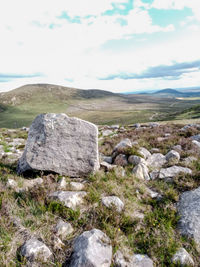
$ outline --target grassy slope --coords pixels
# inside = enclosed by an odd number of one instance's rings
[[[83,90],[53,85],[43,84],[38,84],[36,85],[27,85],[0,95],[0,127],[18,128],[24,126],[29,126],[35,116],[41,113],[53,112],[58,113],[63,112],[71,116],[75,116],[92,122],[98,124],[126,124],[159,120],[176,119],[176,116],[185,109],[191,107],[192,105],[200,103],[200,100],[184,100],[184,101],[171,98],[161,98],[148,95],[124,95],[114,94],[106,91],[98,90]]]

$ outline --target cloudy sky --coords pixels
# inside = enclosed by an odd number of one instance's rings
[[[105,89],[115,92],[125,92],[139,90],[188,87],[195,86],[200,86],[200,5],[199,0],[16,0],[0,0],[0,91],[9,90],[28,83],[50,83],[86,89],[91,88]]]

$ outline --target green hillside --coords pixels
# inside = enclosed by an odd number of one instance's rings
[[[200,99],[192,99],[184,100],[166,97],[156,97],[153,95],[131,94],[133,95],[116,94],[102,90],[83,90],[55,85],[45,84],[34,84],[30,85],[26,85],[8,92],[0,94],[0,128],[18,128],[24,126],[29,126],[32,121],[38,114],[51,112],[56,113],[65,113],[70,116],[78,117],[89,121],[99,125],[102,124],[128,124],[140,122],[157,121],[176,119],[177,116],[186,110],[200,103]]]

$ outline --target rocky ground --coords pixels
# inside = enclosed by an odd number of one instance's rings
[[[16,169],[18,159],[22,156],[29,129],[25,128],[16,130],[0,129],[0,266],[114,266],[118,267],[135,266],[199,266],[200,246],[200,125],[160,125],[156,123],[142,125],[136,124],[131,126],[123,127],[116,125],[99,127],[99,151],[101,166],[99,171],[86,177],[73,178],[46,171],[29,172],[23,175],[17,175]]]

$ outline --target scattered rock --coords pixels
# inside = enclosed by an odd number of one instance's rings
[[[70,185],[70,189],[74,191],[80,191],[84,189],[84,187],[85,187],[83,183],[77,182],[70,182],[69,185]]]
[[[186,158],[181,162],[186,166],[190,166],[194,161],[197,161],[197,158],[192,156],[190,156]]]
[[[167,162],[166,158],[163,154],[159,153],[155,153],[153,154],[148,158],[146,162],[148,163],[146,164],[152,168],[159,168],[163,167],[166,163]]]
[[[60,190],[66,189],[67,185],[67,183],[65,177],[62,177],[60,181],[58,182],[59,186],[58,186]]]
[[[62,250],[65,245],[62,241],[58,236],[54,236],[52,237],[53,241],[52,239],[53,242],[53,246],[54,250]]]
[[[146,148],[142,147],[141,147],[138,152],[143,156],[145,160],[149,158],[151,155],[151,154]]]
[[[166,157],[167,163],[173,165],[171,164],[176,164],[178,163],[180,159],[180,155],[177,151],[173,150],[172,150],[168,152],[165,157]]]
[[[133,123],[133,127],[137,128],[137,129],[141,127],[142,126],[138,123],[134,124]]]
[[[117,165],[112,165],[108,163],[103,161],[103,162],[100,163],[100,165],[105,171],[109,171],[115,168],[116,166]]]
[[[114,170],[115,175],[118,177],[125,177],[126,173],[124,168],[121,166],[115,166],[113,170]]]
[[[194,146],[198,149],[200,148],[200,142],[195,140],[192,141],[192,142]]]
[[[126,138],[128,139],[124,139],[118,143],[115,147],[113,151],[113,155],[115,156],[121,153],[126,152],[127,149],[132,147],[132,143],[130,139]]]
[[[139,254],[135,254],[134,256],[133,254],[132,261],[133,266],[140,267],[153,267],[153,261],[146,255]]]
[[[144,158],[134,155],[130,155],[132,156],[129,156],[128,161],[130,164],[136,165],[141,163],[146,164],[146,160],[145,162]]]
[[[172,149],[178,152],[181,152],[182,150],[182,149],[181,145],[176,145],[172,147]]]
[[[120,128],[120,126],[118,125],[111,125],[110,127],[111,129],[115,129],[116,130]]]
[[[81,192],[73,191],[56,191],[58,192],[51,193],[49,196],[50,199],[57,200],[63,203],[64,205],[65,206],[74,210],[83,203],[84,199],[84,197],[88,194],[84,191],[79,191]]]
[[[73,177],[85,176],[95,171],[99,168],[98,149],[98,130],[95,125],[77,118],[71,118],[64,114],[52,114],[44,114],[38,115],[32,124],[29,131],[27,143],[22,157],[20,158],[18,166],[18,173],[22,173],[28,170],[38,170],[51,171]]]
[[[65,240],[68,235],[72,234],[74,230],[70,223],[64,222],[64,221],[60,219],[57,224],[55,228],[55,232],[57,236],[58,236],[63,240]]]
[[[21,248],[21,255],[25,257],[30,261],[39,261],[46,262],[52,257],[52,253],[48,247],[45,244],[38,240],[34,238],[31,239],[25,242]]]
[[[191,169],[184,167],[177,166],[173,166],[168,168],[163,168],[160,170],[159,177],[161,179],[168,178],[172,178],[181,173],[188,174],[192,174],[192,173]]]
[[[188,252],[183,248],[180,248],[175,254],[172,259],[172,263],[176,264],[180,264],[182,266],[194,266],[194,262],[192,258]]]
[[[8,179],[7,183],[7,187],[12,189],[16,191],[17,189],[18,191],[18,184],[15,180],[11,179]]]
[[[33,179],[28,179],[30,180],[26,179],[20,180],[18,184],[15,180],[11,179],[8,179],[7,185],[8,187],[13,189],[16,192],[23,192],[28,191],[33,188],[36,187],[41,186],[43,183],[43,179],[41,178],[37,178]]]
[[[200,142],[200,134],[198,134],[194,136],[189,137],[193,140],[197,140],[196,141]]]
[[[162,142],[166,140],[168,138],[166,137],[157,137],[157,141],[160,142]]]
[[[122,253],[122,252],[118,250],[114,256],[114,267],[153,267],[153,262],[147,255],[135,254],[132,256],[126,257],[126,260],[125,258]]]
[[[148,188],[146,188],[146,191],[149,196],[153,199],[159,197],[160,196],[159,193],[156,192]]]
[[[159,153],[160,150],[157,148],[152,148],[150,151],[150,153],[153,153],[151,154],[155,153]]]
[[[121,199],[115,196],[106,196],[108,197],[103,197],[102,200],[102,204],[109,208],[112,208],[113,206],[115,207],[117,212],[122,212],[122,211],[124,208],[124,204],[121,200]]]
[[[114,164],[120,166],[122,166],[123,167],[128,165],[127,156],[123,154],[119,154],[119,156],[118,154],[114,161]]]
[[[190,238],[194,238],[195,241],[198,245],[200,248],[200,187],[197,188],[197,189],[190,191],[182,193],[177,206],[179,215],[180,215],[179,228],[182,235],[186,235]]]
[[[137,178],[146,180],[150,180],[150,178],[148,172],[148,167],[144,164],[141,163],[139,164],[134,167],[132,172]]]
[[[112,164],[112,159],[113,161],[112,157],[108,156],[101,155],[101,160],[110,164]]]
[[[155,169],[157,170],[153,170],[153,171],[149,173],[150,178],[153,180],[157,179],[159,176],[159,170]]]
[[[94,230],[84,232],[80,236],[76,238],[73,247],[73,253],[72,258],[70,263],[70,267],[81,267],[85,266],[98,267],[102,266],[103,267],[110,267],[112,258],[112,247],[110,243],[110,239],[101,231],[97,229],[92,229]]]
[[[102,131],[102,135],[105,137],[110,135],[114,133],[113,132],[112,130],[104,130],[106,131]]]
[[[23,184],[21,188],[19,188],[19,191],[22,192],[27,191],[35,187],[38,187],[42,185],[43,183],[43,179],[41,178],[34,178],[36,179],[23,180]]]

